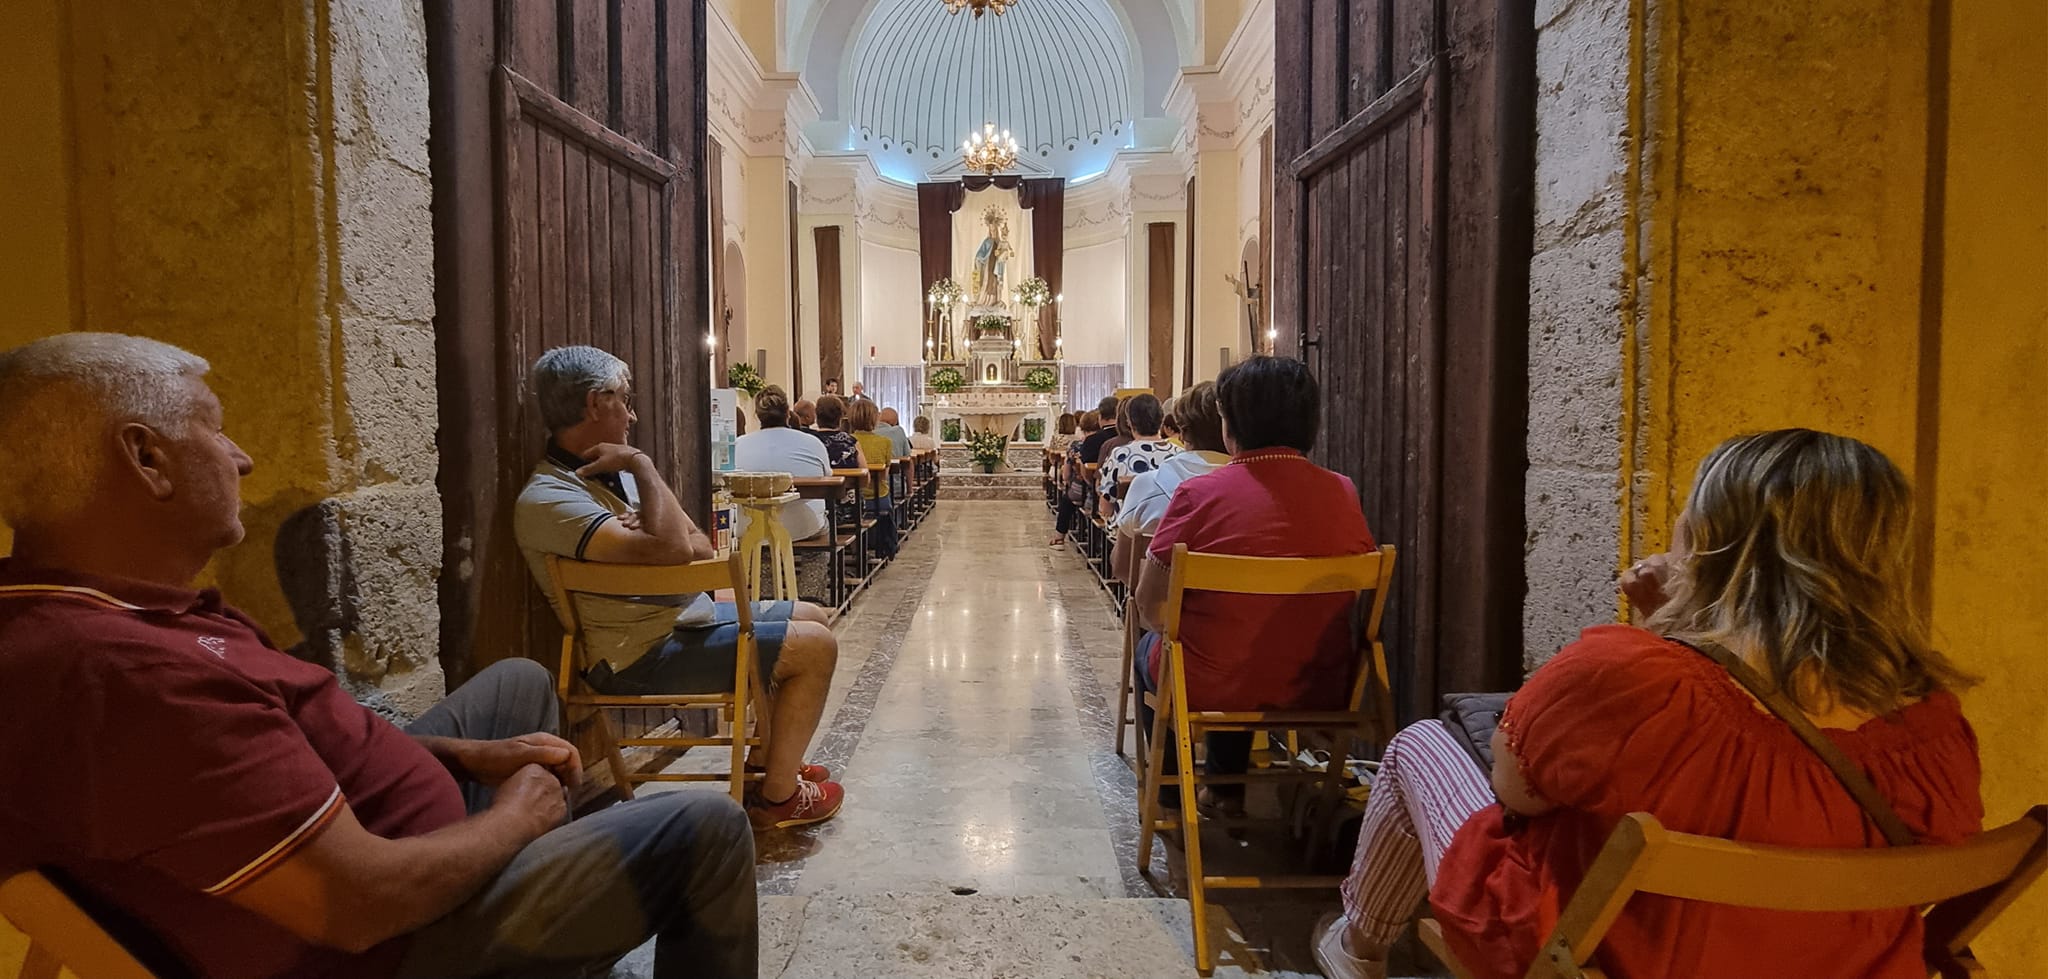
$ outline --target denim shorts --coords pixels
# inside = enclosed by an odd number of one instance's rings
[[[736,603],[719,602],[714,605],[713,622],[699,628],[677,628],[644,655],[615,674],[602,662],[585,675],[593,688],[608,695],[699,694],[730,692],[733,688],[739,631]],[[771,681],[794,609],[793,601],[754,603],[753,621],[759,674],[763,682]]]

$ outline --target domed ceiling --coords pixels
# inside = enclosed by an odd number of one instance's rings
[[[1127,29],[1107,0],[1022,0],[1004,16],[949,13],[939,0],[876,0],[844,62],[840,103],[857,149],[868,152],[883,175],[913,183],[934,172],[956,172],[961,141],[988,121],[1009,132],[1020,146],[1021,171],[1084,177],[1103,171],[1116,151],[1131,144],[1134,121],[1140,114],[1133,91],[1137,79]]]

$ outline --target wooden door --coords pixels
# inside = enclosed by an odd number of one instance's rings
[[[433,118],[431,145],[435,201],[438,387],[446,557],[442,582],[442,657],[452,685],[496,659],[527,654],[552,663],[558,630],[520,555],[511,528],[512,503],[544,449],[545,435],[526,388],[531,362],[550,346],[591,343],[630,363],[639,422],[634,440],[653,456],[694,517],[708,511],[708,394],[704,315],[710,304],[705,151],[705,44],[703,0],[431,0],[426,5]]]
[[[1520,681],[1526,398],[1527,279],[1533,142],[1534,28],[1528,0],[1304,0],[1277,5],[1276,84],[1300,97],[1281,99],[1276,114],[1275,313],[1281,353],[1305,357],[1323,384],[1324,424],[1318,460],[1356,481],[1374,535],[1402,549],[1385,633],[1401,711],[1409,719],[1435,713],[1436,696],[1444,692],[1509,689]]]

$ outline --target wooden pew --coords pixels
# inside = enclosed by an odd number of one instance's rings
[[[834,610],[834,616],[843,615],[850,605],[853,593],[846,580],[848,564],[860,542],[858,531],[849,528],[845,512],[845,502],[850,493],[858,506],[858,482],[852,477],[831,476],[793,479],[793,489],[805,500],[824,500],[827,510],[827,530],[818,536],[794,543],[797,552],[824,552],[829,563],[829,577],[825,604]]]

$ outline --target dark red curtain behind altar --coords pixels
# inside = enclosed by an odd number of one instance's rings
[[[920,258],[923,291],[927,294],[934,281],[949,275],[953,249],[952,216],[964,203],[966,193],[990,188],[1019,191],[1020,206],[1032,212],[1033,274],[1044,278],[1054,295],[1063,293],[1064,219],[1064,178],[1027,178],[1016,175],[973,175],[954,182],[919,184],[918,191]],[[1040,309],[1038,357],[1050,360],[1057,345],[1059,324],[1056,303]],[[926,304],[925,338],[937,341],[937,319]]]

